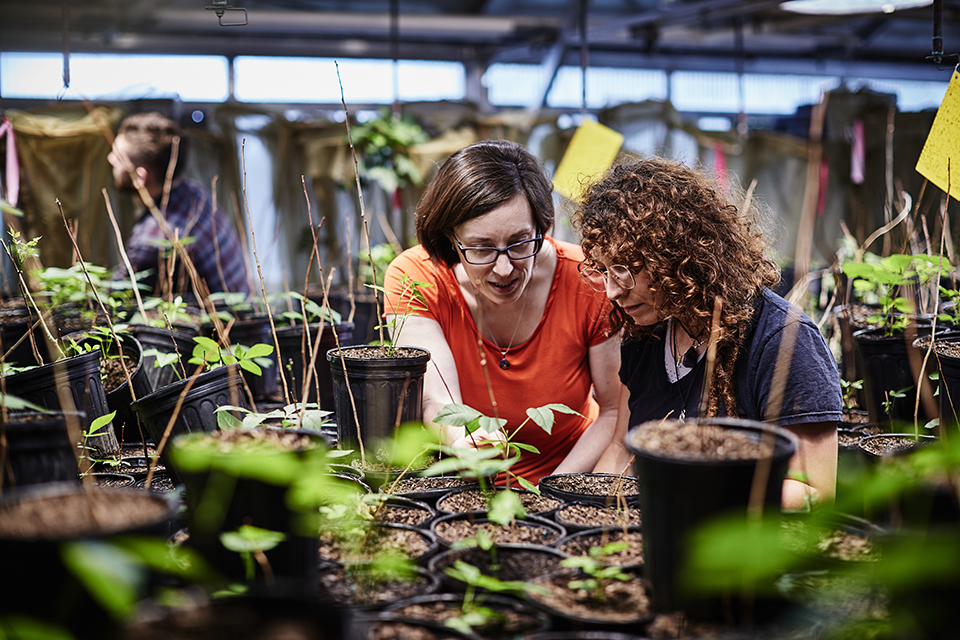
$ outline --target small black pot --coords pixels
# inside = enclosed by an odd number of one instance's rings
[[[567,535],[556,543],[555,547],[570,556],[587,555],[590,548],[603,546],[608,543],[621,541],[623,537],[623,528],[592,528]],[[642,571],[643,562],[621,564],[608,557],[603,561],[608,565],[619,565],[623,570]],[[642,527],[634,525],[627,528],[628,535],[633,537],[642,535]],[[642,555],[642,537],[638,544],[639,550]],[[573,550],[581,550],[583,553],[574,553]]]
[[[605,506],[617,506],[617,495],[596,495],[577,493],[559,488],[557,484],[562,483],[564,479],[579,476],[597,477],[614,479],[621,477],[616,474],[586,473],[582,474],[569,474],[560,474],[542,477],[537,485],[542,494],[568,503],[577,502],[604,507]],[[636,493],[630,493],[625,490],[624,494],[628,506],[632,508],[640,507],[640,495]],[[623,476],[625,489],[636,485],[637,478],[631,476]]]
[[[564,513],[567,508],[579,505],[596,509],[611,510],[616,513],[615,507],[601,507],[596,505],[575,502],[568,503],[558,509],[554,515],[554,519],[571,534],[581,531],[598,528],[598,523],[584,524],[573,522],[564,517]],[[606,524],[600,523],[601,527],[609,529],[622,529],[622,524],[616,523]],[[640,513],[640,508],[630,508],[630,512],[636,514]],[[639,522],[627,525],[630,526],[639,526]]]
[[[401,580],[391,581],[394,586],[392,592],[387,592],[374,585],[367,589],[356,589],[357,581],[368,585],[371,566],[369,562],[344,565],[329,565],[321,569],[317,583],[318,587],[317,592],[322,603],[335,603],[356,612],[369,611],[377,611],[399,599],[431,594],[437,591],[440,585],[439,579],[433,574],[421,567],[414,566],[412,580]]]
[[[521,635],[526,638],[529,634],[545,631],[551,627],[548,615],[534,608],[528,604],[514,598],[490,594],[481,598],[478,604],[499,613],[512,612],[523,617],[528,622],[522,628],[502,628],[502,622],[495,620],[485,626],[473,629],[472,637],[500,639],[507,640]],[[457,594],[442,593],[415,597],[393,603],[383,609],[383,613],[396,620],[411,621],[441,627],[446,631],[450,627],[445,627],[442,621],[416,617],[416,613],[406,613],[403,609],[414,606],[429,606],[436,603],[442,603],[450,608],[451,617],[457,613],[457,609],[463,605],[464,596]]]
[[[378,494],[376,497],[385,503],[384,509],[394,509],[417,514],[415,525],[408,522],[396,522],[388,518],[384,519],[381,515],[380,521],[385,523],[404,524],[415,527],[420,529],[429,530],[432,521],[437,514],[433,508],[425,503],[407,498],[402,496]]]
[[[501,544],[489,552],[476,547],[443,551],[434,556],[428,564],[428,570],[439,578],[446,590],[457,592],[465,592],[466,584],[447,575],[444,570],[453,566],[457,560],[462,560],[480,569],[483,574],[494,577],[502,581],[528,581],[540,576],[552,574],[562,570],[561,560],[570,557],[555,548],[537,545],[515,544]]]
[[[456,487],[445,486],[433,488],[425,488],[412,491],[404,491],[394,494],[424,503],[428,505],[432,508],[436,508],[436,504],[439,498],[448,493],[453,489],[466,488],[479,488],[479,483],[465,480],[462,480],[463,484]],[[435,478],[446,480],[450,480],[450,476],[436,476]],[[381,485],[381,491],[383,491],[387,484]],[[424,478],[424,482],[429,482],[431,478]],[[421,476],[414,476],[419,478]]]
[[[300,399],[303,394],[302,387],[306,377],[306,372],[312,356],[312,348],[316,346],[317,338],[320,341],[311,382],[304,401],[310,403],[318,403],[321,409],[335,411],[334,385],[329,366],[324,358],[327,351],[336,347],[338,337],[341,345],[350,344],[354,325],[350,323],[336,324],[333,330],[329,324],[324,324],[322,334],[320,323],[310,325],[310,340],[309,345],[302,325],[294,325],[277,328],[277,341],[279,345],[280,375],[284,376],[292,398]],[[319,385],[319,397],[317,391]]]
[[[117,488],[132,487],[135,481],[133,475],[119,473],[107,472],[97,472],[90,475],[95,485],[100,488]]]
[[[553,546],[566,535],[565,529],[554,521],[533,515],[528,515],[522,518],[518,518],[514,521],[522,527],[537,528],[544,530],[542,541],[538,540],[537,545],[548,546]],[[448,549],[455,542],[444,538],[437,528],[442,530],[444,524],[461,520],[465,520],[475,524],[481,524],[490,522],[486,511],[473,511],[464,513],[457,513],[436,517],[432,523],[430,529],[436,536],[442,549]]]
[[[481,491],[477,488],[459,488],[451,490],[442,496],[437,501],[437,512],[441,515],[446,515],[456,513],[463,513],[463,511],[454,511],[444,507],[444,501],[466,491],[477,492]],[[527,511],[528,514],[555,521],[555,512],[564,504],[561,500],[547,496],[542,496],[553,500],[557,505],[544,511]],[[524,489],[511,488],[510,490],[520,495],[536,495],[531,492]]]
[[[411,560],[424,566],[434,554],[435,555],[439,548],[439,544],[434,533],[428,530],[402,524],[386,523],[372,523],[367,525],[380,532],[401,531],[411,532],[420,538],[427,546],[427,550],[418,555],[411,556]],[[321,546],[320,555],[321,563],[349,564],[357,561],[356,559],[343,561],[339,560],[334,557],[324,555],[323,549]],[[361,534],[358,530],[357,535],[364,535],[369,531],[365,528]],[[338,547],[337,552],[341,552]]]
[[[623,604],[618,607],[610,607],[609,612],[623,617],[619,620],[613,620],[602,616],[586,617],[575,614],[570,611],[558,609],[540,600],[537,593],[529,593],[526,599],[534,606],[548,614],[553,629],[578,632],[589,631],[603,631],[641,634],[645,625],[654,618],[647,602],[641,596],[641,602],[647,605],[646,609],[623,611]],[[553,582],[563,585],[572,580],[582,579],[585,575],[569,570],[564,570],[553,575],[539,577],[533,584]],[[634,583],[644,587],[646,583],[636,574],[630,574]]]
[[[342,363],[340,349],[330,349],[326,354],[333,380],[335,413],[337,417],[341,447],[358,449],[358,433],[366,444],[392,437],[399,416],[399,424],[422,420],[422,401],[423,381],[430,355],[428,351],[413,347],[396,347],[407,352],[412,357],[379,357],[363,358],[358,355],[364,351],[378,352],[382,347],[363,346],[349,348],[350,355],[344,354]],[[350,380],[349,391],[346,382],[347,376]]]
[[[94,420],[109,413],[106,396],[100,376],[100,348],[89,352],[65,358],[56,362],[5,377],[6,392],[50,410],[74,410],[85,415],[83,429],[87,430]],[[83,444],[91,450],[91,458],[106,458],[115,456],[119,450],[119,444],[112,423],[107,423],[97,434],[85,439]]]
[[[78,482],[78,468],[75,450],[76,445],[70,441],[67,421],[71,419],[76,422],[75,428],[79,429],[85,418],[78,413],[66,414],[58,412],[48,414],[31,411],[11,411],[7,422],[3,425],[7,442],[7,457],[13,477],[12,483],[15,487],[54,482]],[[11,482],[5,477],[5,485]]]
[[[927,434],[895,433],[882,433],[874,435],[865,436],[858,441],[857,448],[866,459],[872,462],[876,462],[884,458],[906,454],[922,446],[933,444],[937,440],[935,436]],[[869,444],[885,438],[907,439],[913,442],[904,447],[896,449],[884,454],[878,454],[868,449]]]

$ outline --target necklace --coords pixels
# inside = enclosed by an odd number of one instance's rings
[[[508,347],[504,349],[499,346],[499,345],[491,333],[491,340],[495,345],[497,349],[501,352],[501,358],[498,364],[501,369],[505,370],[509,369],[510,365],[506,358],[508,351],[514,346],[513,343],[516,336],[519,325],[523,318],[523,313],[525,309],[527,298],[524,297],[523,305],[521,307],[520,313],[512,335]]]
[[[676,329],[676,325],[671,324],[671,343],[673,354],[674,371],[677,379],[676,385],[683,385],[680,373],[680,363],[687,369],[691,370],[697,365],[698,361],[697,349],[701,347],[706,341],[706,339],[697,342],[684,353],[683,357],[678,360],[676,357],[677,346]],[[681,409],[678,418],[680,422],[685,421],[687,402],[694,384],[692,381],[686,391],[681,391]],[[673,318],[688,335],[691,335],[678,319]]]
[[[673,318],[676,322],[691,338],[695,340],[694,344],[685,352],[680,360],[684,367],[691,370],[696,364],[698,360],[698,355],[697,351],[702,345],[706,343],[709,337],[696,341],[691,333],[678,318]],[[674,354],[676,357],[676,330],[674,326],[673,336]]]

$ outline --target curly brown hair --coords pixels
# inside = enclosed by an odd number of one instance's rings
[[[733,372],[741,343],[754,312],[753,301],[764,288],[776,284],[781,276],[777,264],[765,256],[767,244],[752,211],[743,212],[726,198],[717,184],[702,174],[679,163],[653,156],[614,167],[603,180],[589,187],[573,219],[586,259],[601,257],[630,268],[635,273],[646,268],[650,292],[658,302],[657,310],[663,319],[673,316],[696,335],[704,335],[710,328],[715,302],[721,300],[720,335],[717,346],[715,375],[708,402],[708,416],[718,415],[719,398],[723,398],[728,416],[737,416]],[[625,339],[650,334],[654,327],[640,327],[614,302],[610,320],[614,331],[623,328]]]

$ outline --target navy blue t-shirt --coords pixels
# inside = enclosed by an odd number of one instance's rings
[[[783,403],[774,423],[781,426],[822,422],[839,422],[842,417],[842,399],[837,365],[820,332],[810,318],[768,289],[764,289],[763,294],[757,301],[753,318],[741,346],[734,372],[735,397],[740,418],[768,421],[768,403],[782,339],[795,340],[788,375],[784,376]],[[668,380],[664,364],[664,337],[667,328],[665,321],[655,328],[654,334],[624,341],[621,347],[620,379],[629,388],[630,427],[646,421],[668,418],[677,419],[685,404],[687,420],[698,415],[707,358],[701,358],[692,371],[675,383]],[[719,415],[726,415],[725,404],[720,398]],[[788,331],[785,326],[791,306],[790,326]]]

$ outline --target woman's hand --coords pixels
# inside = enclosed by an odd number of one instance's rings
[[[476,447],[491,446],[498,442],[506,444],[506,438],[502,431],[498,430],[492,433],[489,433],[482,429],[478,429],[471,434],[467,434],[454,440],[450,445],[455,448],[460,447]]]

